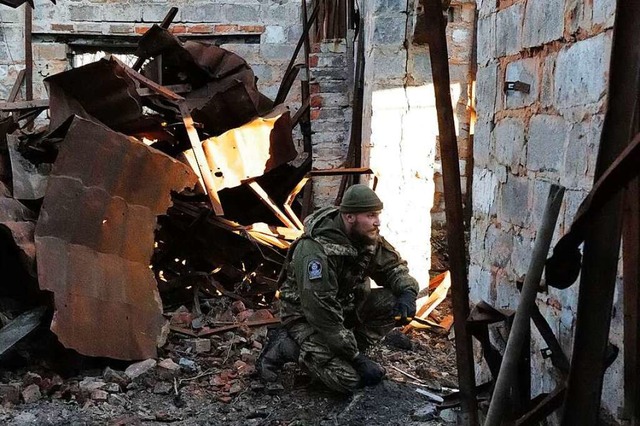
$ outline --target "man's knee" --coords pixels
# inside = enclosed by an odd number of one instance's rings
[[[375,288],[377,289],[372,289],[368,296],[359,310],[359,318],[364,322],[375,321],[380,322],[391,321],[393,309],[397,299],[390,290],[383,288]]]
[[[311,339],[301,345],[300,361],[308,368],[312,376],[322,381],[326,386],[335,391],[342,393],[351,393],[361,386],[361,379],[359,375],[350,363],[332,353],[329,348]]]

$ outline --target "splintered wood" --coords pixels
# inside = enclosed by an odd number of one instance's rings
[[[448,291],[451,286],[451,280],[449,270],[430,280],[429,289],[436,288],[430,295],[420,298],[416,301],[417,309],[416,318],[419,320],[414,320],[403,328],[402,332],[407,334],[412,328],[420,329],[429,328],[433,325],[447,329],[451,328],[451,320],[447,317],[439,324],[433,322],[428,319],[430,314],[446,299]]]

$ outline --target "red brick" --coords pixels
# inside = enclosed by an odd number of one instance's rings
[[[253,313],[249,319],[249,321],[254,321],[269,320],[274,318],[273,314],[267,309],[259,309]]]
[[[321,51],[321,45],[318,43],[314,43],[312,44],[311,45],[311,53],[320,53]]]
[[[198,24],[191,26],[187,27],[187,30],[189,33],[204,34],[214,33],[214,28],[217,28],[217,26],[215,27],[209,25],[203,24]]]
[[[311,113],[311,120],[315,120],[319,119],[320,115],[320,110],[318,109],[312,109],[310,115]]]
[[[172,25],[169,29],[171,33],[176,34],[183,34],[187,33],[187,27],[184,25]]]
[[[323,106],[323,97],[321,96],[315,95],[317,96],[312,96],[310,100],[310,106],[313,108],[318,108]]]
[[[262,25],[242,25],[238,27],[238,30],[243,33],[254,33],[261,34],[265,31],[265,27]]]
[[[311,55],[309,58],[309,66],[313,68],[313,67],[317,67],[319,62],[319,57],[316,55]]]
[[[246,310],[247,309],[243,302],[239,300],[235,301],[234,301],[231,306],[231,309],[234,314],[237,314]]]
[[[248,309],[237,314],[236,317],[237,321],[240,322],[246,321],[248,319],[254,314],[254,311],[250,309]]]
[[[223,24],[219,24],[214,26],[214,32],[216,33],[220,33],[224,34],[225,33],[234,33],[238,31],[238,27],[237,25]]]
[[[317,94],[321,92],[320,85],[317,83],[311,83],[310,86],[310,93],[313,94]]]
[[[147,32],[151,27],[149,26],[136,26],[135,29],[135,33],[138,34],[143,34]]]

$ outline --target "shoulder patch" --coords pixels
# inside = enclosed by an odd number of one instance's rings
[[[308,279],[310,280],[314,280],[321,279],[322,277],[322,266],[321,262],[315,259],[309,261],[307,269],[308,269]]]

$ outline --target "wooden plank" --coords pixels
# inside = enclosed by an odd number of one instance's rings
[[[275,317],[275,318],[263,320],[251,321],[241,322],[219,327],[212,329],[203,331],[198,333],[197,337],[203,337],[218,333],[235,329],[243,326],[250,327],[260,326],[280,323],[280,318]]]
[[[8,97],[6,102],[10,103],[14,102],[18,95],[24,79],[26,71],[25,69],[20,70]],[[8,116],[9,115],[5,112],[0,110],[0,119]],[[17,121],[15,118],[15,116],[13,121]]]
[[[24,101],[4,102],[0,102],[0,111],[17,111],[33,109],[38,108],[49,107],[49,99],[44,99],[42,100],[28,100]]]
[[[275,203],[259,184],[259,183],[254,180],[249,180],[247,183],[248,185],[260,199],[276,216],[285,226],[296,229],[296,225],[281,211]]]
[[[302,231],[298,229],[295,229],[270,225],[260,222],[252,224],[246,227],[246,230],[258,232],[278,238],[293,241],[298,238],[302,235]]]
[[[20,89],[25,77],[26,71],[27,70],[23,69],[19,71],[19,72],[13,87],[12,87],[11,91],[7,100],[7,102],[14,102],[17,97],[19,93]]]
[[[188,107],[185,100],[178,102],[179,107],[198,167],[199,171],[204,183],[206,191],[211,201],[214,212],[218,216],[224,215],[224,211],[222,207],[213,175],[209,166],[209,162],[205,154]]]
[[[288,215],[294,222],[299,230],[303,230],[304,226],[302,222],[295,213],[292,208],[292,204],[296,197],[306,184],[309,178],[305,177],[300,180],[300,181],[293,189],[288,196],[283,205],[284,210]]]
[[[307,172],[307,176],[325,176],[348,175],[373,174],[373,172],[370,168],[364,167],[349,167],[347,168],[336,168],[332,169],[312,170],[308,173]]]
[[[433,279],[440,282],[439,286],[429,296],[418,299],[417,302],[418,309],[416,315],[417,318],[427,319],[429,315],[438,305],[444,301],[451,286],[451,281],[450,274],[448,271]],[[413,328],[425,328],[424,325],[417,321],[412,321],[401,330],[405,334]]]
[[[253,231],[247,231],[249,235],[265,245],[269,245],[283,249],[288,249],[290,245],[286,242],[281,240],[276,237],[259,232]]]

